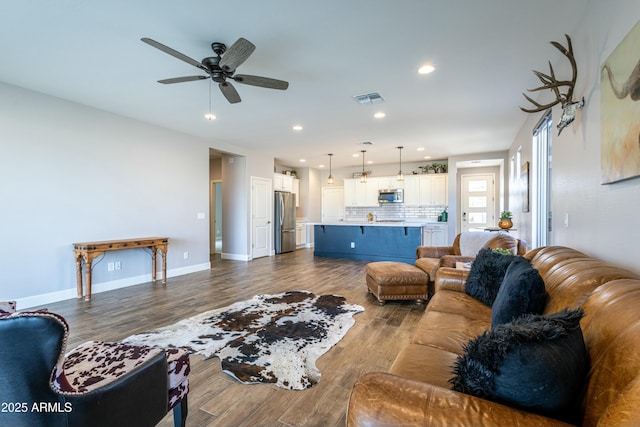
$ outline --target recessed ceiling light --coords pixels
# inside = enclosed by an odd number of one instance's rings
[[[424,159],[430,159],[433,157],[431,156],[424,156]]]
[[[417,151],[424,151],[425,150],[424,147],[421,147],[417,148]]]
[[[211,113],[208,113],[204,115],[205,119],[206,119],[210,121],[217,119],[215,115]]]
[[[359,157],[359,154],[358,153],[355,153],[351,156],[355,158]]]
[[[305,163],[306,161],[306,159],[301,159],[299,160],[301,163]]]
[[[325,168],[325,165],[323,164],[321,164],[317,166],[320,168]]]
[[[374,115],[374,117],[379,119],[382,118],[386,117],[386,113],[382,112],[376,112]]]
[[[372,164],[375,163],[371,160],[368,160],[367,163],[368,164]]]
[[[296,125],[292,126],[292,128],[294,131],[299,131],[303,130],[303,127],[300,125]]]
[[[418,69],[418,73],[421,74],[429,74],[435,71],[435,67],[433,65],[429,64],[424,64],[426,65],[423,65]]]

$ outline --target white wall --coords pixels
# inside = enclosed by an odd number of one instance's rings
[[[4,84],[0,84],[0,267],[0,300],[18,299],[19,309],[76,296],[75,266],[71,244],[75,242],[141,237],[166,236],[170,238],[168,257],[168,276],[209,268],[208,207],[209,157],[207,144],[202,140],[59,99]],[[151,264],[149,255],[141,250],[109,251],[101,262],[94,262],[94,293],[150,280]],[[122,270],[107,272],[107,264],[116,260],[121,262]],[[207,212],[205,220],[196,219],[199,212]]]
[[[576,29],[565,29],[572,39],[578,70],[578,76],[573,98],[585,97],[586,105],[578,114],[575,122],[567,127],[559,137],[555,128],[561,113],[559,105],[553,108],[554,133],[553,148],[553,177],[552,196],[554,244],[572,247],[599,258],[639,272],[637,243],[640,237],[640,230],[637,225],[640,209],[640,178],[607,185],[600,185],[600,152],[601,137],[600,114],[600,66],[640,18],[640,3],[635,0],[618,0],[614,2],[591,2],[584,22]],[[524,124],[511,148],[509,158],[519,146],[523,146],[523,160],[531,160],[531,140],[532,130],[543,114],[523,114]],[[549,45],[550,57],[558,77],[571,73],[567,61]],[[525,222],[531,222],[531,213],[522,214],[519,206],[509,206],[515,215],[522,215]],[[548,39],[564,42],[564,34],[546,34]],[[532,68],[545,71],[548,64],[532,64]],[[569,228],[562,227],[565,214],[569,214]]]

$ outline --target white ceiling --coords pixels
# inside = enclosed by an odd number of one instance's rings
[[[217,141],[250,149],[268,149],[282,163],[296,167],[302,157],[311,168],[328,162],[327,153],[333,153],[333,167],[362,164],[360,159],[351,157],[362,149],[359,142],[372,141],[365,158],[378,164],[398,161],[398,145],[404,146],[403,161],[420,161],[427,154],[438,160],[450,156],[508,149],[526,117],[517,107],[525,104],[521,92],[538,84],[530,69],[547,70],[547,61],[560,56],[548,41],[561,41],[577,27],[589,2],[584,0],[327,0],[314,2],[297,0],[245,0],[241,2],[210,0],[23,0],[4,2],[0,19],[1,81],[208,139],[214,148]],[[140,41],[140,37],[149,37],[198,60],[213,55],[209,44],[216,41],[230,45],[241,36],[253,42],[258,48],[237,73],[260,75],[290,81],[287,92],[234,84],[243,102],[229,105],[215,86],[212,91],[212,109],[218,119],[211,122],[204,119],[209,103],[208,80],[166,85],[155,82],[160,79],[199,74],[199,70]],[[379,90],[386,102],[367,106],[358,105],[351,96]],[[429,61],[438,68],[430,75],[417,75],[418,66]],[[388,114],[382,121],[372,117],[378,110]],[[292,125],[301,124],[305,130],[294,133]]]

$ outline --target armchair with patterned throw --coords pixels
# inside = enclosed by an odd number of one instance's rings
[[[416,251],[416,260],[415,265],[429,274],[430,282],[430,294],[433,293],[431,287],[432,283],[435,279],[437,270],[441,267],[456,267],[456,262],[470,262],[474,260],[478,252],[484,248],[489,248],[493,249],[500,248],[509,250],[515,255],[522,255],[526,253],[527,249],[527,242],[505,234],[497,234],[490,232],[477,231],[461,232],[454,239],[452,246],[419,246]]]
[[[188,377],[190,366],[187,350],[126,345],[121,343],[92,341],[83,344],[65,354],[69,328],[63,317],[47,311],[15,312],[15,304],[0,303],[0,400],[4,406],[0,412],[0,425],[37,427],[74,426],[156,426],[172,408],[175,425],[184,427],[187,414]]]

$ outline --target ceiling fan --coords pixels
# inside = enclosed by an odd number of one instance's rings
[[[225,44],[217,42],[212,43],[211,47],[216,56],[204,58],[199,62],[169,47],[149,38],[141,38],[142,41],[207,73],[207,76],[201,75],[189,76],[165,79],[157,81],[163,84],[171,84],[206,79],[210,78],[217,83],[222,93],[229,103],[239,103],[241,99],[235,87],[226,79],[230,79],[238,83],[273,89],[286,90],[289,84],[285,81],[253,75],[235,74],[236,69],[254,52],[256,46],[244,38],[240,38],[227,49]]]

